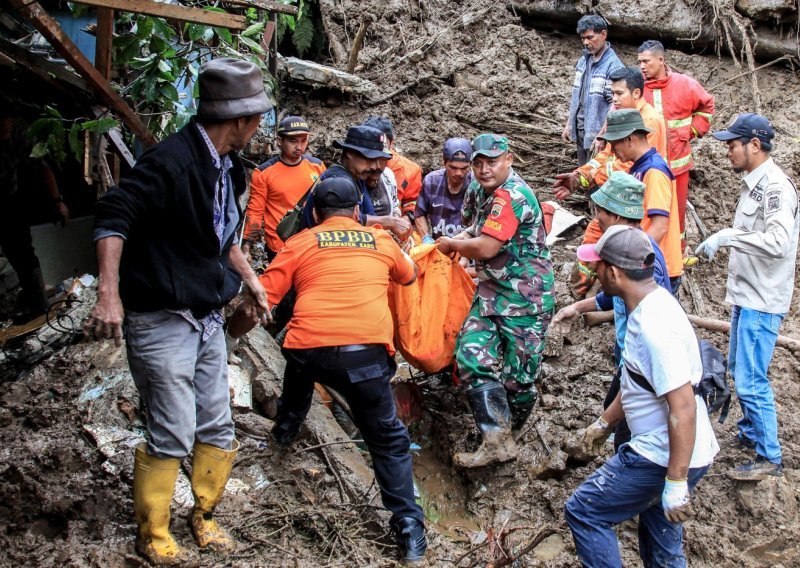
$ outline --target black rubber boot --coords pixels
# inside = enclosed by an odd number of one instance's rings
[[[405,564],[415,564],[421,562],[425,555],[427,548],[427,542],[424,525],[415,519],[410,517],[405,517],[393,524],[392,528],[402,553]]]
[[[517,458],[518,452],[511,430],[511,413],[505,388],[501,383],[488,382],[475,388],[470,389],[467,393],[468,398],[476,423],[482,434],[483,440],[478,449],[472,453],[458,453],[454,455],[453,462],[457,467],[466,468],[474,468],[513,460]]]
[[[535,400],[531,402],[517,402],[509,400],[509,402],[511,413],[511,426],[512,430],[517,431],[523,427],[527,421],[535,405]]]
[[[290,446],[296,438],[305,419],[307,412],[299,413],[286,410],[286,406],[282,399],[278,399],[277,404],[277,414],[273,428],[271,433],[276,442],[281,446],[286,447]]]

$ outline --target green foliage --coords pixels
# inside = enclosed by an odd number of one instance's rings
[[[84,152],[83,133],[87,131],[99,134],[103,134],[118,126],[118,122],[112,118],[87,119],[83,118],[72,121],[65,120],[60,112],[52,106],[46,106],[44,115],[33,122],[27,130],[27,135],[34,144],[30,155],[34,158],[49,158],[56,164],[62,164],[67,156],[67,150],[78,162],[82,162]],[[71,122],[69,129],[65,126]]]
[[[292,41],[300,56],[303,57],[304,55],[312,45],[314,38],[314,24],[306,12],[297,20],[292,37]]]
[[[229,29],[190,23],[177,26],[163,19],[139,14],[122,14],[117,20],[117,35],[114,40],[114,62],[119,71],[122,94],[130,99],[136,111],[143,116],[150,117],[148,128],[158,138],[171,134],[186,124],[194,112],[192,101],[197,99],[197,72],[200,64],[212,57],[225,56],[252,61],[258,65],[273,88],[274,83],[266,64],[259,56],[266,54],[260,44],[266,24],[264,12],[250,8],[244,12],[250,25],[239,34],[233,34]],[[211,2],[199,2],[205,10],[225,13],[224,9]],[[185,91],[191,87],[191,94]]]

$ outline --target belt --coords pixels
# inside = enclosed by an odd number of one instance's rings
[[[336,346],[333,348],[341,352],[356,352],[366,350],[374,347],[379,344],[353,344],[351,345]]]

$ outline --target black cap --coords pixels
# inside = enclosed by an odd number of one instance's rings
[[[361,125],[350,127],[344,141],[334,141],[332,146],[342,149],[350,149],[355,151],[370,159],[381,158],[391,159],[393,155],[385,150],[386,146],[386,136],[379,129]]]
[[[299,133],[309,133],[310,129],[305,118],[298,116],[290,115],[282,119],[279,124],[277,131],[277,135],[287,135]]]
[[[361,201],[360,193],[355,183],[351,178],[339,177],[330,177],[321,181],[314,190],[314,204],[316,208],[338,208],[345,209],[353,207]]]
[[[763,116],[752,113],[743,113],[738,115],[726,130],[711,133],[713,137],[722,141],[727,141],[742,138],[750,139],[757,138],[762,142],[770,144],[774,136],[774,131],[768,119]]]

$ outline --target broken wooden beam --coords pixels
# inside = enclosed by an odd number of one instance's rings
[[[272,1],[264,0],[224,0],[228,4],[236,5],[261,9],[271,12],[280,13],[296,16],[299,11],[298,7],[294,5],[290,5]]]
[[[146,146],[150,146],[156,143],[156,139],[149,131],[138,115],[122,98],[102,75],[81,52],[75,44],[64,32],[56,20],[49,15],[39,2],[26,0],[9,0],[14,7],[19,11],[66,60],[80,76],[86,80],[91,89],[95,91],[114,111],[120,115],[123,121],[142,142]]]
[[[76,3],[98,7],[149,15],[169,19],[237,30],[244,30],[248,25],[245,16],[207,10],[175,4],[169,4],[148,0],[75,0]],[[17,0],[11,2],[14,4],[21,3]]]
[[[95,66],[100,73],[109,81],[111,77],[112,65],[112,45],[114,26],[114,10],[107,8],[99,8],[97,15],[96,36],[95,59]]]
[[[730,323],[726,321],[702,317],[687,313],[687,317],[693,326],[710,331],[730,333]],[[583,313],[583,318],[586,326],[590,327],[613,321],[614,317],[613,310],[608,311]],[[778,346],[785,348],[796,353],[800,353],[800,340],[785,336],[779,335],[776,342]]]

